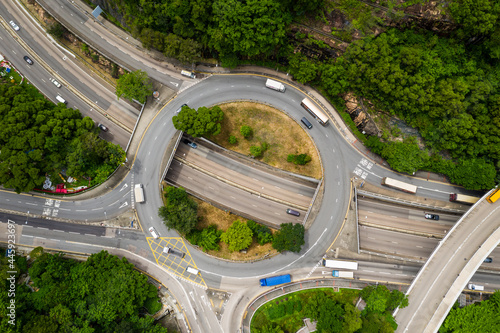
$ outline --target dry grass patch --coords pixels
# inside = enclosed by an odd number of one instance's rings
[[[236,215],[228,213],[211,205],[208,203],[198,199],[194,198],[198,205],[198,213],[199,221],[196,228],[200,229],[205,228],[211,225],[216,225],[218,229],[224,231],[228,229],[234,221],[238,220],[246,222],[246,219]],[[272,248],[271,243],[263,245],[253,242],[248,249],[247,253],[235,252],[230,252],[226,243],[220,242],[220,251],[209,251],[208,254],[225,259],[239,261],[253,260],[261,258],[267,255],[274,255],[279,253]]]
[[[322,175],[320,160],[314,144],[309,136],[303,128],[286,114],[270,106],[249,102],[236,102],[219,105],[224,113],[224,119],[222,123],[222,132],[211,140],[226,148],[249,156],[251,146],[259,146],[266,141],[270,147],[259,160],[277,168],[319,179]],[[304,154],[311,156],[312,160],[306,165],[302,166],[287,162],[287,154]],[[248,140],[241,135],[240,128],[244,125],[250,126],[253,130],[253,136]],[[234,145],[230,144],[228,140],[231,135],[238,137],[238,143]]]

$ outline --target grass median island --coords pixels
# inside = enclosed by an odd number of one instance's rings
[[[208,138],[214,142],[226,148],[248,156],[252,146],[260,146],[264,143],[268,143],[269,147],[258,160],[277,168],[319,179],[322,175],[321,166],[318,154],[313,142],[307,133],[297,122],[281,111],[266,105],[249,102],[236,102],[219,105],[224,113],[224,118],[222,124],[222,132],[216,136]],[[289,154],[307,154],[313,159],[305,165],[297,165],[286,161]],[[252,127],[253,135],[246,140],[240,132],[241,125]],[[229,136],[234,136],[238,139],[236,144],[229,144]]]

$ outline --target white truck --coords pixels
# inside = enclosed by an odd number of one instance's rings
[[[332,272],[332,276],[334,277],[345,278],[349,278],[353,279],[354,278],[353,273],[354,272],[344,271],[333,270]]]
[[[285,92],[285,88],[284,84],[281,83],[270,79],[267,79],[266,83],[266,87],[280,92]]]
[[[474,290],[480,291],[484,291],[484,286],[473,284],[471,283],[468,285],[469,289]]]
[[[197,78],[196,77],[196,75],[192,72],[184,70],[182,70],[181,73],[181,75],[189,77],[193,79]]]
[[[143,189],[142,184],[136,184],[134,189],[135,199],[135,200],[137,203],[141,203],[145,201],[144,198],[144,193]]]

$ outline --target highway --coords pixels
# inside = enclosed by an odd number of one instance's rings
[[[388,176],[418,185],[418,195],[433,199],[447,200],[450,192],[460,192],[453,186],[395,174],[381,166],[371,163],[342,137],[332,123],[325,128],[315,123],[310,133],[318,147],[325,170],[323,203],[314,224],[307,230],[305,247],[300,254],[288,253],[251,264],[223,262],[206,256],[187,244],[187,250],[191,253],[193,261],[202,271],[202,277],[209,287],[228,290],[233,293],[220,324],[203,299],[201,289],[181,289],[182,301],[195,332],[203,332],[208,326],[212,332],[222,331],[231,332],[236,331],[248,300],[261,292],[257,284],[258,277],[286,271],[293,272],[296,279],[322,275],[318,262],[339,231],[348,205],[349,179],[354,174],[379,187],[381,177]],[[160,167],[166,146],[175,132],[171,120],[174,111],[183,103],[189,103],[190,107],[209,106],[227,101],[244,99],[267,103],[287,112],[290,116],[298,121],[308,113],[299,106],[305,92],[288,85],[285,93],[277,93],[264,87],[265,78],[255,75],[218,75],[199,82],[188,90],[184,90],[162,110],[157,113],[142,137],[131,170],[121,182],[102,195],[91,199],[67,199],[57,200],[3,191],[0,196],[0,209],[19,211],[49,218],[58,218],[79,221],[104,221],[130,210],[133,205],[130,190],[136,182],[144,184],[147,202],[135,208],[144,230],[153,225],[160,233],[164,242],[168,242],[179,235],[165,228],[156,214],[161,202],[158,184],[163,171]],[[119,250],[138,256],[151,263],[156,263],[157,258],[144,236],[136,231],[108,228],[105,232],[107,237],[90,236],[77,231],[71,232],[62,232],[22,225],[22,220],[16,232],[20,244],[47,247],[85,253],[94,253],[106,248],[111,252]],[[446,260],[435,263],[431,260],[428,268],[447,282],[438,285],[427,282],[427,290],[416,296],[410,294],[410,306],[415,305],[409,315],[443,309],[430,306],[424,309],[418,297],[426,298],[433,287],[432,296],[440,297],[453,276],[462,274],[458,262],[450,268]],[[62,6],[58,13],[79,26],[87,37],[102,44],[103,49],[113,50],[122,47],[121,43],[105,37],[105,31],[96,33],[90,29],[96,29],[95,23],[82,16],[72,15],[71,3],[54,1],[54,5]],[[144,69],[172,88],[181,86],[180,81],[156,72],[159,65],[145,60],[132,64]],[[472,237],[453,242],[460,245],[474,239],[474,246],[461,248],[475,250],[494,230],[485,228]],[[26,77],[49,77],[35,65],[26,68]],[[473,213],[477,221],[489,221],[494,218],[483,215],[488,208]],[[409,269],[396,268],[402,280],[408,279]],[[472,275],[474,268],[464,273],[465,282],[459,281],[462,288]],[[396,318],[403,323],[399,327],[406,327],[403,309]],[[24,20],[15,13],[15,17],[23,30]],[[408,318],[409,324],[422,321],[418,318]],[[147,265],[159,277],[162,273],[154,267]],[[6,9],[0,6],[0,14],[5,17]],[[376,270],[365,273],[386,275]],[[116,52],[128,60],[134,57]],[[26,39],[30,44],[35,42],[26,35]],[[40,49],[41,56],[51,58]],[[22,60],[13,63],[22,67]],[[139,260],[138,267],[145,268]],[[457,257],[469,257],[460,253]],[[442,272],[444,266],[447,279]],[[191,288],[186,283],[184,288]]]
[[[475,204],[476,209],[465,215],[435,250],[412,284],[408,294],[410,306],[397,312],[396,319],[398,326],[397,332],[436,332],[459,295],[483,261],[500,242],[500,220],[498,216],[500,209],[499,203],[491,204],[483,200]]]

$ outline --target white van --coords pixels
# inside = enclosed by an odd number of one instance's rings
[[[67,103],[61,96],[57,95],[56,98],[56,100],[60,103],[62,103],[67,104]]]
[[[154,227],[150,227],[149,230],[149,231],[154,238],[157,239],[159,238],[159,234],[157,232]]]
[[[199,274],[199,270],[192,267],[188,266],[186,270],[189,273],[194,275],[198,275]]]

